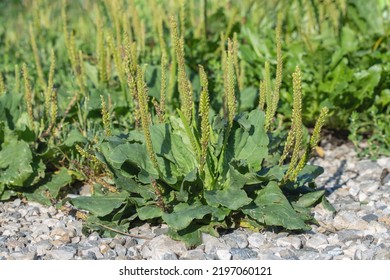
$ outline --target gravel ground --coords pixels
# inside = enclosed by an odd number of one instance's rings
[[[287,259],[291,260],[300,259],[311,260],[315,259],[336,260],[347,259],[370,260],[390,260],[390,158],[381,158],[376,161],[358,160],[351,144],[338,145],[324,144],[325,158],[316,158],[312,162],[325,168],[325,173],[318,178],[317,183],[327,190],[328,198],[337,211],[335,215],[325,210],[319,205],[313,209],[313,214],[321,226],[313,226],[311,231],[301,234],[293,234],[286,232],[277,233],[266,231],[258,233],[243,229],[237,229],[218,238],[203,234],[203,244],[195,248],[189,249],[182,242],[174,241],[165,235],[167,229],[165,225],[153,227],[148,224],[132,229],[129,233],[147,238],[140,238],[118,235],[114,238],[102,238],[95,232],[86,237],[82,232],[82,222],[52,207],[45,207],[33,202],[24,203],[19,199],[10,202],[0,203],[0,260],[57,259],[65,260],[76,259],[190,259],[194,260],[205,259],[241,260],[246,259]]]

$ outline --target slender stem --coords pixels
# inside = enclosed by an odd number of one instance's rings
[[[145,239],[150,240],[151,238],[143,236],[133,235],[134,234],[129,234],[125,232],[120,231],[110,227],[104,225],[96,222],[93,223],[95,224],[106,229],[111,231],[117,233],[130,237],[134,238]]]

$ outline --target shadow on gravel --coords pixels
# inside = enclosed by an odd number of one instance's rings
[[[352,180],[358,177],[358,172],[354,172],[354,176],[349,178],[345,181],[342,181],[342,175],[347,171],[346,168],[347,159],[346,161],[345,159],[341,161],[339,166],[334,174],[330,177],[323,183],[323,187],[319,188],[322,190],[326,190],[327,194],[328,195],[332,194],[335,191],[340,188],[344,185],[350,180]],[[353,172],[353,171],[352,170],[348,170],[349,172]],[[329,185],[331,185],[331,187],[325,187]]]

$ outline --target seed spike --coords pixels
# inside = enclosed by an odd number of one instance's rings
[[[273,116],[272,113],[272,92],[271,85],[270,70],[270,66],[269,61],[265,61],[265,72],[264,83],[265,93],[266,109],[266,113],[265,128],[267,132],[270,128],[272,121]]]
[[[209,104],[208,81],[207,76],[204,70],[203,66],[199,65],[200,80],[202,88],[200,97],[199,110],[199,114],[201,118],[201,151],[200,166],[200,170],[202,173],[206,160],[208,144],[210,140],[210,132],[209,113],[209,109],[210,105]]]
[[[51,60],[49,74],[47,85],[45,92],[45,104],[46,114],[48,118],[51,114],[50,105],[50,101],[52,98],[52,94],[54,83],[54,77],[55,65],[56,63],[54,50],[53,48],[51,49],[50,62]]]
[[[293,173],[292,178],[295,180],[300,172],[304,167],[306,165],[309,158],[312,153],[315,149],[318,144],[320,137],[320,133],[321,129],[325,122],[327,115],[329,111],[327,107],[325,107],[321,109],[320,115],[317,121],[313,130],[312,136],[310,137],[310,141],[305,152],[301,158],[296,168]]]
[[[150,127],[151,121],[149,113],[148,104],[147,86],[144,80],[144,71],[139,65],[137,68],[137,91],[140,110],[141,124],[145,139],[146,148],[153,165],[160,174],[160,171],[156,156],[154,152],[153,147],[150,131]]]
[[[181,109],[186,119],[188,124],[190,125],[192,124],[193,106],[193,95],[191,87],[185,69],[184,48],[184,44],[183,37],[179,37],[178,33],[176,20],[172,16],[170,20],[171,22],[171,30],[172,34],[173,44],[176,54],[176,58],[178,65],[178,80],[179,92],[181,100]]]
[[[263,111],[264,111],[265,100],[266,98],[266,94],[265,81],[263,80],[261,80],[259,86],[259,109]]]
[[[297,66],[295,71],[292,76],[293,76],[293,99],[292,122],[292,127],[291,129],[293,134],[294,140],[294,146],[290,163],[285,178],[293,181],[296,179],[294,172],[297,166],[298,160],[300,156],[303,135],[302,122],[302,117],[301,113],[302,109],[302,96],[301,79],[302,81],[301,72],[299,66]]]
[[[53,90],[52,89],[50,98],[51,108],[51,112],[50,116],[51,122],[51,126],[54,126],[56,123],[57,118],[58,114],[58,105],[57,94],[57,90]]]
[[[234,66],[233,48],[233,44],[231,40],[229,38],[228,43],[227,59],[226,66],[227,70],[226,68],[227,73],[226,77],[227,81],[227,99],[228,119],[229,129],[232,127],[234,118],[236,114],[236,106],[235,87]]]
[[[111,120],[109,112],[107,108],[107,106],[104,98],[103,95],[100,95],[102,108],[101,114],[102,114],[103,127],[104,127],[105,136],[111,136],[111,130],[110,128],[111,124]]]
[[[163,123],[165,122],[166,116],[166,104],[165,106],[166,93],[167,85],[166,76],[167,60],[165,52],[163,52],[161,59],[161,77],[160,96],[160,101],[159,105],[160,113],[160,122]]]

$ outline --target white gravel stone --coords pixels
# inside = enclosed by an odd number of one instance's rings
[[[173,252],[164,248],[156,248],[156,249],[152,251],[151,258],[151,259],[156,260],[177,260],[177,255]]]
[[[131,258],[136,259],[137,259],[141,257],[142,258],[140,255],[140,254],[139,250],[135,247],[131,247],[127,249],[126,257],[127,256]]]
[[[292,236],[288,236],[286,237],[282,237],[277,239],[276,243],[278,246],[285,247],[290,247],[290,246],[298,250],[301,247],[302,243],[300,238],[298,237]]]
[[[15,235],[15,230],[14,230],[7,229],[3,231],[2,235],[5,236],[11,236]]]
[[[202,238],[205,245],[205,253],[208,254],[216,254],[216,251],[221,249],[225,249],[228,250],[229,248],[223,241],[219,239],[208,234],[202,234]]]
[[[266,243],[266,239],[264,235],[260,233],[254,233],[250,235],[249,235],[248,239],[249,245],[249,247],[255,248],[259,248]]]
[[[15,260],[34,260],[36,257],[36,253],[34,252],[15,252],[10,254],[10,259]]]
[[[353,184],[351,188],[350,186],[349,193],[353,196],[357,196],[359,194],[360,190],[359,186],[357,184]]]
[[[47,251],[47,256],[52,259],[59,260],[70,260],[74,257],[75,253],[75,252],[70,251],[62,249],[53,249],[55,250]]]
[[[21,199],[18,198],[14,200],[12,204],[13,207],[16,208],[20,206],[21,204]]]
[[[321,249],[327,246],[329,243],[326,237],[325,237],[321,235],[317,235],[319,236],[314,236],[307,240],[305,244],[305,247],[316,249]]]
[[[123,245],[119,244],[118,243],[115,247],[115,250],[118,256],[123,257],[126,255],[127,251],[127,250]]]
[[[183,254],[180,258],[180,259],[185,260],[206,260],[206,256],[203,250],[195,249],[194,250],[190,250]]]
[[[364,231],[366,235],[369,234],[381,233],[385,233],[388,232],[388,228],[382,224],[375,221],[371,221],[369,224],[369,228],[368,229]]]
[[[146,259],[147,259],[151,258],[152,254],[152,253],[151,249],[147,246],[143,246],[140,248],[141,254],[145,260]]]
[[[333,225],[337,230],[348,229],[365,230],[369,229],[369,224],[365,221],[356,215],[357,214],[352,212],[346,211],[340,211],[335,217],[333,221]]]
[[[376,252],[374,258],[376,260],[390,260],[390,248],[386,248],[388,249],[381,249]]]
[[[54,218],[48,218],[50,219],[46,219],[42,221],[43,224],[49,227],[53,227],[57,225],[59,222],[59,220]]]
[[[151,250],[152,258],[156,253],[153,251],[158,250],[164,250],[172,252],[180,256],[186,252],[187,250],[185,244],[182,242],[173,240],[167,236],[165,235],[161,235],[152,239],[149,243],[149,247]]]
[[[232,257],[231,252],[230,254],[229,250],[223,249],[221,249],[216,251],[216,254],[219,260],[230,260]]]
[[[375,181],[369,181],[371,182],[367,182],[360,185],[361,190],[367,194],[372,194],[376,192],[379,188],[379,182]]]
[[[379,165],[383,168],[389,168],[390,170],[390,157],[382,157],[384,158],[379,158],[377,161],[378,165]]]
[[[70,242],[70,235],[68,230],[62,227],[56,227],[51,231],[50,236],[55,240],[62,241],[60,242],[66,243]]]
[[[343,255],[344,253],[342,249],[337,247],[333,249],[328,251],[327,252],[328,255],[335,256]]]

